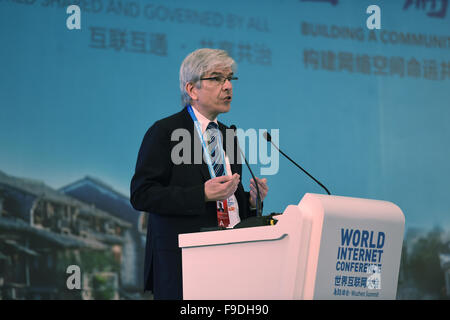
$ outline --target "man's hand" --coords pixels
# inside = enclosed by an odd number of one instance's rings
[[[267,185],[267,180],[266,178],[260,179],[256,177],[255,177],[258,183],[259,190],[260,192],[261,202],[263,201],[267,194],[269,189]],[[255,208],[256,206],[257,192],[255,182],[252,177],[250,180],[250,203],[251,207]]]
[[[233,195],[237,188],[240,181],[240,175],[236,173],[231,176],[222,176],[211,179],[205,182],[204,187],[205,197],[205,201],[211,201],[224,200]]]

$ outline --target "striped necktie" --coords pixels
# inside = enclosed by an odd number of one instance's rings
[[[225,170],[221,155],[223,150],[219,142],[218,136],[220,133],[218,126],[215,122],[210,122],[208,125],[204,134],[206,139],[207,147],[209,152],[216,177],[224,175]]]

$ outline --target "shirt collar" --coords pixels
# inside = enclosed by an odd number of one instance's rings
[[[200,123],[201,124],[202,132],[203,133],[205,132],[208,125],[211,121],[201,114],[196,108],[192,106],[192,109],[197,119]],[[217,118],[216,118],[212,121],[215,122],[217,125],[218,123]]]

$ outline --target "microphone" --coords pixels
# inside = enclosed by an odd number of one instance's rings
[[[257,217],[261,217],[262,215],[261,200],[260,193],[257,180],[256,179],[250,167],[248,162],[239,145],[240,144],[237,144],[237,148],[238,148],[246,164],[255,183],[257,194],[257,203],[256,207],[257,213]],[[236,126],[231,124],[230,129],[232,129],[234,133],[234,136],[235,138]]]
[[[317,183],[326,191],[328,195],[331,195],[328,189],[320,182],[316,179],[304,169],[288,156],[282,151],[273,143],[271,135],[266,131],[265,131],[263,135],[265,139],[273,145],[279,152],[296,166],[299,168]]]

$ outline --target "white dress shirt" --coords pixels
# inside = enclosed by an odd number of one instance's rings
[[[230,228],[234,227],[236,224],[240,222],[239,212],[239,208],[237,200],[234,194],[229,197],[233,199],[231,199],[235,204],[236,210],[234,211],[229,212],[229,218],[230,222],[229,227]],[[203,135],[208,125],[211,121],[204,116],[194,107],[192,107],[194,113],[201,125]],[[225,153],[225,151],[224,150],[226,166],[226,171],[228,176],[232,176],[232,173],[230,163],[228,157]],[[212,121],[215,122],[218,126],[217,118]]]

